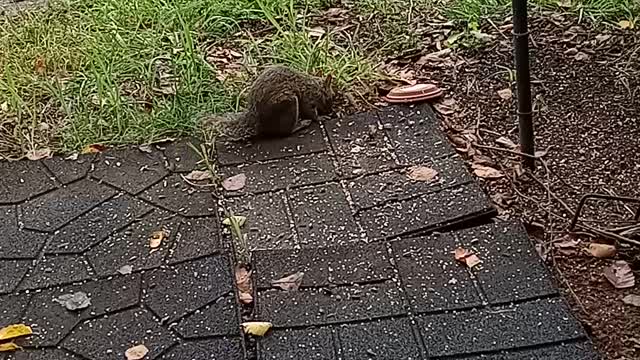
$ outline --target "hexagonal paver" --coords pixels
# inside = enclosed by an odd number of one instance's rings
[[[269,336],[258,339],[258,360],[296,360],[303,359],[326,360],[338,360],[337,350],[332,332],[330,328],[326,327],[324,328],[303,329],[297,330],[290,329],[284,330],[276,330]]]
[[[97,246],[91,249],[87,254],[88,259],[98,275],[109,275],[116,274],[118,270],[124,266],[131,266],[134,271],[142,269],[149,269],[160,266],[167,255],[179,226],[179,219],[173,214],[160,210],[154,211],[117,233],[110,236]],[[169,234],[155,250],[150,247],[150,239],[154,233],[164,231]]]
[[[52,231],[57,229],[96,206],[115,195],[116,191],[108,187],[89,180],[83,180],[68,185],[55,191],[46,194],[28,202],[21,206],[22,212],[21,220],[26,228],[42,231]]]
[[[4,174],[0,178],[0,204],[9,204],[21,202],[37,195],[53,189],[56,187],[55,183],[36,161],[22,161],[16,162],[0,161],[0,174]]]
[[[0,258],[9,258],[13,259],[22,258],[35,258],[47,239],[47,235],[22,229],[19,228],[16,210],[15,206],[0,206],[0,233]]]
[[[62,184],[67,184],[85,177],[91,167],[93,159],[95,158],[95,154],[86,154],[88,155],[80,154],[76,160],[60,157],[53,157],[42,160],[43,163],[54,175]]]
[[[197,258],[207,256],[221,252],[228,247],[223,243],[219,225],[220,227],[219,218],[199,218],[197,219],[187,219],[182,222],[176,235],[173,247],[170,252],[169,262],[174,263]]]
[[[66,284],[87,279],[91,276],[86,259],[80,255],[49,255],[40,259],[27,275],[24,279],[19,288],[20,290],[31,289],[45,288],[53,285]]]
[[[0,278],[0,294],[4,294],[13,292],[33,264],[31,260],[0,260],[0,274],[4,274]]]
[[[245,356],[241,338],[219,338],[197,341],[191,341],[180,344],[174,347],[160,358],[160,360],[244,360]]]
[[[101,204],[97,207],[79,217],[72,222],[55,233],[52,237],[45,250],[48,253],[64,254],[65,253],[77,253],[82,252],[106,239],[110,234],[131,223],[140,217],[150,212],[153,209],[148,205],[128,195],[124,195],[120,195]]]
[[[215,215],[217,206],[210,189],[205,187],[201,188],[194,187],[181,178],[180,174],[174,174],[150,188],[141,195],[142,198],[163,208],[185,216],[204,216]]]
[[[0,354],[0,359],[7,360],[81,360],[80,358],[66,351],[58,349],[27,349],[12,353],[8,353],[4,359]]]
[[[20,319],[22,315],[25,308],[30,300],[31,296],[30,294],[21,294],[19,295],[4,295],[0,296],[0,328],[4,327],[11,324],[17,323]]]
[[[169,173],[165,169],[163,156],[159,151],[155,150],[151,153],[147,153],[135,148],[129,148],[127,149],[109,151],[101,154],[97,160],[95,170],[92,174],[92,176],[113,186],[133,194],[137,194],[163,178]]]
[[[63,341],[63,347],[92,360],[123,360],[126,349],[143,343],[150,350],[146,358],[153,359],[176,343],[177,339],[172,333],[160,326],[154,317],[148,311],[141,309],[132,309],[105,317],[101,317],[83,322]]]
[[[236,300],[234,294],[227,294],[201,309],[186,317],[176,325],[176,330],[185,338],[197,338],[226,335],[240,335],[240,328],[239,315],[237,309],[238,305]]]
[[[143,300],[153,311],[165,321],[172,322],[212,302],[232,290],[233,279],[231,272],[231,265],[228,258],[224,256],[215,256],[183,263],[164,269],[159,269],[146,273],[144,277],[145,289]]]

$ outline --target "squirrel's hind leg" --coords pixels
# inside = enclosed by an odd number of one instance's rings
[[[293,133],[296,129],[298,125],[299,115],[299,105],[297,96],[293,95],[278,99],[278,101],[266,107],[259,111],[260,121],[260,135],[268,137],[285,137]]]

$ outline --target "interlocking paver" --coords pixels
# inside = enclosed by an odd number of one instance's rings
[[[294,235],[295,231],[290,223],[287,212],[284,193],[279,192],[275,193],[268,193],[252,196],[246,196],[232,199],[227,202],[229,210],[235,215],[239,215],[247,217],[247,221],[243,228],[248,234],[248,242],[251,249],[293,248],[296,244]]]
[[[269,191],[282,190],[288,188],[317,184],[335,179],[333,160],[329,154],[325,153],[321,153],[281,159],[267,162],[250,164],[243,166],[230,166],[221,169],[224,178],[243,173],[247,178],[245,187],[239,191],[227,192],[228,195],[237,195],[245,193],[256,193]]]
[[[134,271],[153,268],[162,265],[164,260],[170,249],[177,230],[179,226],[179,219],[174,215],[168,212],[160,210],[156,210],[141,218],[140,222],[135,222],[119,232],[110,236],[97,246],[87,252],[87,258],[98,275],[109,275],[116,274],[118,270],[124,266],[131,266]],[[169,235],[161,243],[159,247],[154,249],[150,248],[150,239],[154,233],[164,232]]]
[[[390,256],[384,244],[378,243],[362,246],[350,246],[315,248],[309,248],[287,251],[278,250],[254,252],[252,259],[256,270],[256,283],[259,288],[267,288],[271,286],[271,281],[276,280],[300,271],[305,273],[302,284],[303,287],[314,287],[336,285],[346,285],[356,283],[367,283],[391,280],[395,275],[393,266],[391,265]]]
[[[86,259],[81,255],[47,255],[40,259],[24,278],[19,287],[19,290],[44,288],[54,285],[65,284],[79,281],[87,279],[91,276]]]
[[[26,228],[43,231],[53,231],[57,229],[96,206],[115,195],[116,191],[105,186],[89,180],[78,181],[29,201],[21,206],[22,212],[21,220]]]
[[[24,317],[24,321],[31,326],[35,334],[28,338],[28,345],[37,347],[58,345],[59,342],[72,331],[73,327],[81,321],[81,313],[68,311],[59,304],[53,301],[58,296],[64,294],[60,289],[48,289],[34,295],[29,305]]]
[[[4,295],[0,296],[0,328],[4,327],[11,324],[17,323],[20,319],[22,314],[28,303],[30,299],[30,294],[22,294],[18,295]]]
[[[524,359],[547,360],[599,360],[602,358],[593,351],[593,344],[586,341],[581,341],[576,343],[556,344],[540,348],[528,350],[518,350],[503,352],[496,354],[489,354],[467,357],[463,358],[466,360],[520,360]]]
[[[0,204],[8,204],[21,202],[55,188],[55,183],[43,169],[39,163],[34,161],[24,161],[16,162],[0,161],[0,174],[3,174],[0,178]]]
[[[209,216],[215,214],[217,206],[212,195],[210,190],[206,188],[198,188],[189,184],[178,174],[174,174],[153,186],[143,193],[141,197],[163,208],[185,216]]]
[[[474,310],[425,316],[418,318],[417,322],[426,345],[429,356],[450,356],[476,352],[504,350],[518,347],[533,346],[582,338],[585,335],[579,323],[574,319],[566,305],[559,299],[545,299],[494,309]]]
[[[270,139],[260,140],[250,143],[243,143],[222,141],[216,142],[216,151],[219,163],[223,165],[235,165],[247,162],[263,161],[327,151],[328,147],[319,123],[314,122],[311,126],[289,137],[281,139]]]
[[[82,215],[79,218],[62,228],[53,235],[45,250],[48,253],[62,254],[69,253],[80,253],[99,243],[121,228],[131,223],[140,217],[150,212],[152,208],[143,202],[128,195],[121,194],[101,204],[97,207]]]
[[[451,155],[455,154],[455,150],[450,146],[447,140],[438,128],[437,117],[429,105],[416,105],[410,107],[394,106],[390,106],[384,109],[379,112],[379,117],[385,131],[388,136],[401,164],[410,165],[417,165],[427,162],[432,159]]]
[[[397,319],[381,320],[359,324],[342,325],[337,330],[340,341],[342,353],[345,360],[386,359],[390,360],[394,359],[415,360],[423,359],[423,351],[419,343],[420,341],[416,335],[410,320],[407,318],[402,319]]]
[[[480,296],[474,285],[473,281],[464,267],[453,259],[453,252],[459,245],[450,238],[443,236],[421,237],[394,242],[392,246],[399,272],[405,291],[414,311],[423,312],[447,310],[471,307],[481,305],[482,301]]]
[[[245,360],[245,355],[240,338],[218,338],[213,339],[185,342],[174,347],[169,351],[161,356],[159,360]]]
[[[130,347],[143,344],[149,349],[148,358],[153,359],[177,342],[177,338],[172,333],[159,325],[154,317],[147,310],[139,309],[133,309],[127,311],[86,321],[75,328],[71,335],[63,341],[63,347],[92,360],[120,360],[125,358],[124,353]]]
[[[29,270],[33,261],[29,260],[0,260],[0,274],[4,274],[0,278],[0,294],[11,293],[18,285],[22,279]]]
[[[14,353],[10,353],[3,357],[0,354],[0,359],[7,360],[81,360],[80,358],[66,351],[58,349],[52,349],[49,348],[45,349],[29,349],[18,351]]]
[[[337,360],[336,348],[331,329],[327,328],[311,328],[313,329],[295,330],[275,330],[271,336],[265,338],[259,339],[258,346],[258,360],[296,360],[303,359],[326,360]]]
[[[164,153],[167,160],[169,169],[175,172],[190,172],[198,168],[202,160],[201,156],[192,149],[191,145],[195,146],[200,151],[201,140],[193,138],[191,139],[183,139],[179,141],[169,143],[164,146]]]
[[[240,328],[239,315],[237,309],[237,303],[234,294],[228,294],[219,298],[212,303],[186,317],[176,325],[176,330],[185,338],[196,338],[226,335],[239,335]]]
[[[495,212],[487,198],[478,185],[472,183],[458,187],[445,189],[441,191],[420,196],[415,198],[390,203],[362,211],[358,215],[359,219],[370,238],[386,238],[423,231],[435,230],[474,218],[489,216]]]
[[[397,167],[392,148],[388,144],[385,134],[380,127],[377,114],[367,113],[361,113],[346,118],[328,121],[325,125],[332,146],[336,154],[339,167],[338,172],[341,177],[351,177],[367,173],[383,171]]]
[[[158,181],[167,175],[167,171],[164,165],[163,155],[157,150],[147,153],[135,148],[126,148],[128,149],[116,150],[100,154],[96,162],[95,169],[92,176],[119,189],[126,191],[132,194],[137,194]]]
[[[355,321],[406,314],[403,297],[400,290],[392,280],[383,283],[334,287],[301,289],[296,292],[287,292],[279,290],[263,290],[258,293],[258,317],[272,321],[276,327],[306,326]]]
[[[35,258],[40,250],[44,245],[47,239],[47,235],[40,233],[22,229],[19,228],[16,208],[13,206],[0,206],[0,234],[3,234],[0,238],[0,258],[8,258],[12,259],[23,258]]]
[[[291,210],[299,237],[299,244],[304,247],[316,247],[336,245],[357,241],[364,239],[355,222],[347,199],[340,185],[334,183],[310,188],[302,188],[291,191],[289,195]]]
[[[213,301],[232,290],[233,281],[228,258],[224,256],[214,256],[180,264],[167,268],[154,270],[145,274],[144,279],[145,288],[143,299],[148,306],[164,321],[173,322]]]
[[[218,253],[228,248],[223,242],[221,237],[219,218],[200,218],[196,219],[186,219],[181,223],[175,238],[174,245],[170,252],[169,262],[174,263],[206,256]]]
[[[63,157],[54,157],[42,160],[43,164],[53,173],[57,180],[63,184],[67,184],[85,177],[90,169],[94,158],[94,154],[90,154],[86,155],[78,155],[77,160],[67,159]]]

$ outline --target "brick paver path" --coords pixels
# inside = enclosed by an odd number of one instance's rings
[[[190,186],[181,176],[198,167],[199,158],[184,141],[155,147],[149,153],[133,147],[67,161],[58,157],[38,162],[0,162],[0,326],[21,322],[32,325],[35,335],[21,341],[24,351],[0,355],[0,359],[83,359],[100,360],[123,359],[126,348],[142,343],[151,350],[145,359],[207,360],[272,359],[495,359],[597,359],[588,338],[552,284],[549,273],[535,253],[521,224],[493,219],[494,209],[439,130],[431,109],[426,107],[397,107],[318,124],[291,138],[250,144],[217,144],[218,164],[223,178],[243,172],[248,177],[245,188],[215,201],[207,188]],[[222,204],[248,220],[244,227],[252,253],[255,306],[239,307],[234,284],[234,251],[228,230],[222,228]],[[59,295],[83,291],[91,297],[90,307],[73,313],[54,301]],[[264,338],[243,337],[239,323],[251,319],[273,322],[274,330]],[[271,281],[301,271],[305,273],[301,289],[289,293],[271,286]],[[453,259],[453,250],[460,246],[476,251],[483,263],[469,270]],[[428,166],[439,173],[435,182],[409,181],[405,170],[412,165]],[[160,229],[170,234],[157,249],[150,249],[149,236]]]

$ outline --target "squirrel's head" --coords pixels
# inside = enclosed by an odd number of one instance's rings
[[[324,79],[322,89],[323,94],[320,98],[320,103],[318,107],[318,112],[322,115],[326,115],[331,113],[333,105],[334,98],[337,92],[337,90],[334,85],[332,75],[328,74]]]

